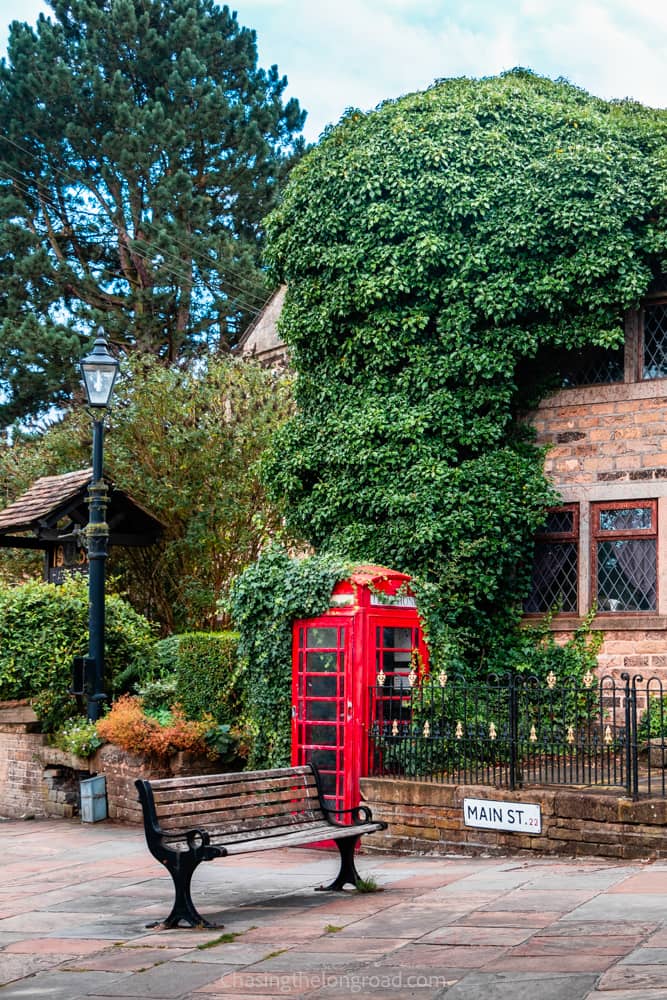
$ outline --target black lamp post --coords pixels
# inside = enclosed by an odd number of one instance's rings
[[[91,667],[86,688],[88,718],[93,721],[98,720],[101,703],[104,699],[105,593],[105,566],[109,533],[106,515],[108,492],[103,477],[104,420],[119,368],[119,362],[109,352],[107,342],[100,327],[92,352],[82,359],[80,366],[88,401],[93,417],[93,456],[92,479],[89,489],[89,521],[85,532],[89,563],[89,642],[88,663]]]

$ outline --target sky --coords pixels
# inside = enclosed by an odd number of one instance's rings
[[[276,64],[289,81],[288,95],[297,97],[308,113],[304,135],[315,142],[327,124],[337,122],[347,107],[374,108],[380,101],[428,87],[435,79],[456,76],[490,76],[520,65],[552,78],[564,77],[595,95],[606,99],[630,97],[653,107],[667,107],[667,3],[663,0],[240,0],[229,5],[238,12],[238,22],[257,31],[260,66]],[[40,12],[48,12],[48,5],[37,0],[0,0],[0,55],[5,55],[8,24],[16,19],[34,24]]]

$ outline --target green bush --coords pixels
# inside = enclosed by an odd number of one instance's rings
[[[142,700],[142,704],[147,712],[154,713],[164,710],[168,710],[177,700],[176,685],[176,677],[173,673],[171,676],[164,676],[135,686],[135,692]]]
[[[157,676],[161,678],[168,677],[172,677],[176,670],[180,637],[177,633],[161,639],[156,642],[155,648]]]
[[[239,716],[243,713],[244,697],[243,689],[244,677],[237,660],[238,636],[232,632],[193,632],[179,635],[175,667],[175,698],[189,719],[199,719],[205,714],[210,714],[221,724],[238,722]]]
[[[72,579],[60,586],[33,581],[17,587],[0,587],[0,700],[29,698],[46,731],[55,731],[78,711],[75,699],[67,692],[71,684],[73,657],[86,654],[88,639],[88,603],[87,582],[83,579]],[[112,697],[124,691],[130,677],[148,671],[154,657],[154,637],[151,625],[120,596],[109,593],[106,598],[106,653],[104,686],[108,695]]]
[[[655,695],[650,697],[647,708],[642,715],[637,729],[638,741],[644,742],[650,739],[664,739],[667,734],[667,695]]]

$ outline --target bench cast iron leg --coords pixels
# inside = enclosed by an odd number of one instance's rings
[[[359,835],[352,836],[335,840],[339,850],[341,862],[340,870],[335,880],[330,884],[326,886],[321,886],[315,891],[341,891],[346,884],[350,884],[356,887],[361,878],[354,864],[354,855],[356,847],[360,839]]]
[[[175,860],[163,861],[172,876],[175,892],[174,904],[168,917],[164,920],[147,925],[147,927],[160,927],[166,929],[172,929],[178,927],[182,922],[189,926],[199,928],[217,928],[225,925],[212,923],[200,915],[193,903],[190,890],[192,877],[199,863],[187,852],[175,854]]]

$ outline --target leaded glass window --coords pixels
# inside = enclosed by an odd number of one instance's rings
[[[623,382],[624,378],[624,348],[610,349],[593,347],[568,352],[568,364],[563,370],[562,388],[568,388],[596,384],[603,384]]]
[[[631,501],[594,504],[591,509],[592,521],[595,589],[599,612],[641,612],[656,611],[657,605],[657,501]]]
[[[579,530],[578,505],[572,504],[549,511],[544,527],[536,539],[530,593],[524,604],[524,610],[528,613],[544,613],[553,609],[565,613],[576,613],[578,609],[578,543]]]
[[[643,312],[644,321],[643,354],[643,379],[667,378],[667,302],[645,305]]]

